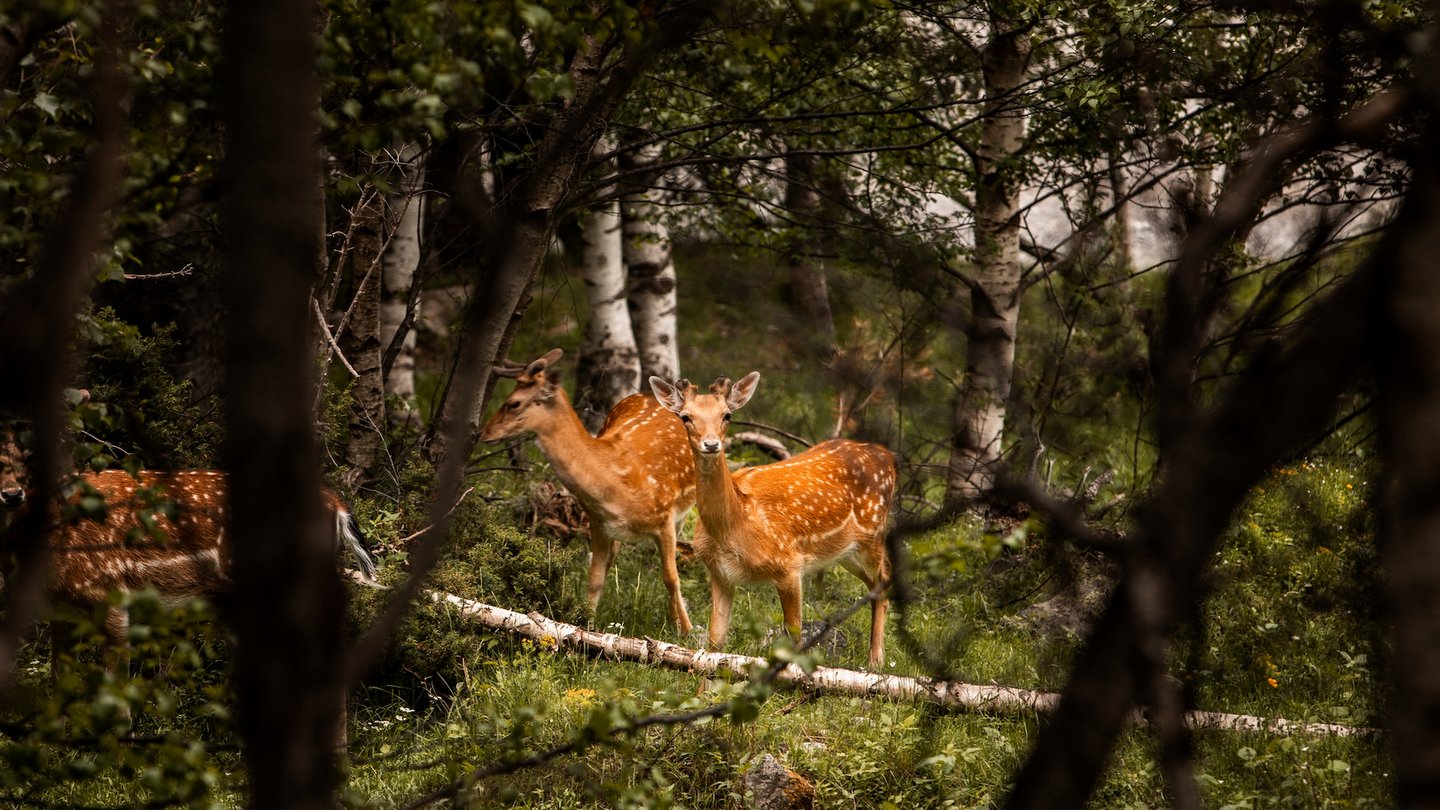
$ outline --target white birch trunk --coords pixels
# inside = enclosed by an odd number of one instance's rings
[[[610,409],[623,398],[639,390],[641,366],[626,296],[626,269],[622,258],[621,207],[617,199],[585,213],[582,222],[582,266],[588,305],[588,318],[577,366],[576,409],[592,434],[598,431]]]
[[[622,199],[622,215],[624,223],[624,258],[629,280],[629,310],[637,349],[639,353],[642,379],[652,375],[672,381],[680,377],[678,342],[676,276],[668,230],[660,217],[659,192],[651,186],[654,180],[634,183]],[[633,171],[654,163],[658,150],[647,147],[627,154],[621,160],[622,170]]]
[[[1022,99],[1015,97],[1027,72],[1030,46],[1024,32],[1011,32],[1004,23],[996,22],[982,56],[982,71],[985,85],[984,120],[977,156],[975,282],[971,289],[971,309],[967,332],[966,368],[955,412],[956,431],[947,480],[947,501],[970,503],[992,490],[1001,457],[1007,404],[1012,382],[1021,288],[1020,281],[1019,176],[1010,163],[1022,145],[1027,119]]]
[[[409,318],[410,323],[385,379],[385,395],[396,402],[388,413],[392,424],[409,425],[418,420],[415,385],[415,352],[416,338],[415,319],[411,304],[411,293],[420,259],[420,241],[423,224],[425,167],[420,144],[410,143],[397,153],[403,174],[395,192],[387,198],[387,218],[392,229],[382,257],[382,296],[380,314],[380,336],[382,351],[388,352],[402,324]]]

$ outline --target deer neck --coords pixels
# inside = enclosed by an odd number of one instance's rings
[[[745,527],[746,519],[738,491],[735,486],[723,451],[715,454],[703,454],[696,451],[694,455],[696,466],[696,503],[700,518],[712,540],[724,543]]]
[[[601,482],[615,477],[613,460],[608,455],[605,445],[589,433],[563,390],[556,390],[557,401],[551,406],[552,414],[543,426],[536,430],[537,443],[550,461],[557,475],[565,486],[577,495],[584,497],[593,492]]]

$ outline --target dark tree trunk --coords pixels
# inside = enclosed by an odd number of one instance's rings
[[[321,233],[316,108],[314,6],[285,0],[231,3],[224,28],[221,86],[222,119],[227,137],[224,166],[228,190],[220,218],[225,241],[225,288],[231,307],[227,352],[227,468],[230,473],[230,525],[235,580],[232,621],[237,637],[235,672],[238,722],[249,778],[251,808],[333,808],[338,780],[334,734],[341,719],[343,588],[336,574],[333,537],[322,510],[317,448],[311,414],[314,394],[310,300]]]
[[[1440,808],[1440,499],[1440,368],[1440,224],[1440,168],[1434,149],[1440,142],[1440,128],[1431,120],[1428,147],[1415,150],[1420,162],[1415,166],[1408,206],[1413,235],[1401,246],[1385,301],[1390,329],[1382,333],[1375,350],[1380,369],[1383,448],[1389,482],[1382,536],[1388,601],[1395,634],[1390,723],[1396,767],[1396,808]]]

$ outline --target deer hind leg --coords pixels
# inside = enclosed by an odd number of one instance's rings
[[[681,589],[676,558],[677,539],[673,522],[665,521],[657,538],[657,545],[662,567],[662,576],[669,595],[670,604],[668,609],[680,635],[687,635],[693,630]]]
[[[872,603],[871,643],[868,658],[868,668],[874,672],[884,667],[884,628],[888,610],[888,595],[883,590]],[[863,582],[868,591],[873,591],[877,583],[888,580],[888,567],[882,555],[878,560],[871,559],[865,561],[869,566],[853,558],[845,558],[841,564]]]

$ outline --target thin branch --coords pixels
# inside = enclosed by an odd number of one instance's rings
[[[349,362],[345,357],[338,344],[334,335],[330,330],[322,312],[318,300],[311,296],[312,308],[318,325],[327,342],[331,348],[333,355],[339,358],[342,364],[353,378],[357,378],[361,375]]]

